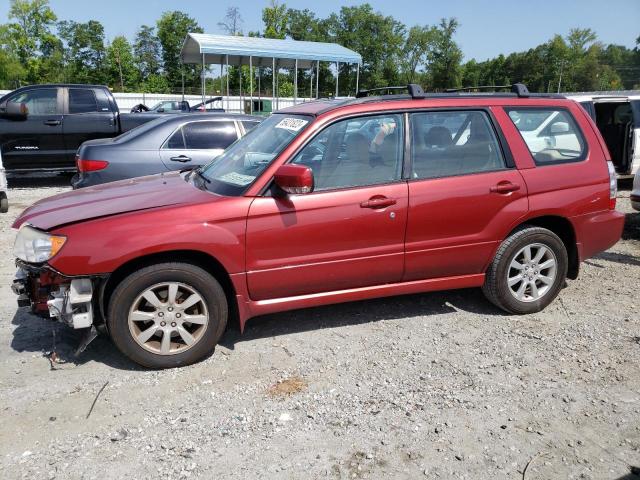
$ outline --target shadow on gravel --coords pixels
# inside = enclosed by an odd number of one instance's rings
[[[70,184],[73,174],[67,173],[62,174],[7,174],[7,181],[9,189],[15,188],[26,189],[30,188],[61,187],[70,187]]]
[[[640,467],[632,466],[630,466],[629,471],[630,469],[630,473],[621,477],[614,479],[617,480],[639,480],[640,478]]]
[[[640,266],[640,258],[635,256],[621,253],[606,251],[608,252],[603,252],[593,257],[594,260],[600,259],[613,262],[618,263],[635,266]],[[602,267],[601,265],[590,262],[588,262],[592,265],[598,267]]]
[[[480,289],[465,289],[392,297],[340,304],[272,314],[254,318],[247,323],[243,335],[236,329],[228,329],[219,344],[232,350],[236,343],[281,335],[375,322],[385,320],[402,319],[410,317],[438,315],[453,313],[457,310],[489,316],[503,316],[507,314],[491,304],[485,298]]]
[[[76,358],[74,354],[82,338],[82,333],[56,321],[45,319],[31,314],[28,308],[18,308],[11,323],[18,327],[14,329],[11,347],[18,352],[37,352],[43,354],[43,361],[47,361],[48,356],[51,352],[55,351],[60,363],[53,366],[63,368],[65,363],[70,363],[78,366],[93,361],[100,362],[117,369],[124,370],[145,370],[121,354],[106,335],[100,335]]]

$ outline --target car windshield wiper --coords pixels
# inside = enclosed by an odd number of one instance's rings
[[[205,182],[208,184],[212,183],[211,182],[211,180],[205,176],[202,172],[201,167],[195,168],[192,172],[198,176]]]

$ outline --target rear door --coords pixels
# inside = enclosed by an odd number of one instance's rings
[[[72,165],[75,160],[75,155],[80,145],[87,140],[113,137],[118,134],[117,123],[106,93],[101,89],[96,88],[70,87],[65,89],[65,110],[63,124],[67,161]]]
[[[457,110],[453,111],[433,110],[410,114],[411,138],[410,146],[411,167],[404,281],[428,278],[438,278],[482,273],[507,228],[527,212],[528,206],[526,185],[519,171],[515,168],[506,142],[499,140],[498,131],[488,110]]]
[[[26,120],[11,120],[5,119],[1,121],[0,140],[4,165],[7,170],[29,170],[67,167],[62,121],[63,101],[61,88],[52,87],[30,89],[19,92],[9,99],[10,102],[25,103],[28,109],[28,115]]]
[[[239,137],[239,129],[234,120],[196,120],[183,124],[174,131],[163,145],[160,152],[163,163],[170,170],[179,170],[188,166],[198,166],[207,164],[216,158],[232,143]]]

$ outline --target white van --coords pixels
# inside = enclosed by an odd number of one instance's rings
[[[640,91],[621,91],[619,92],[591,92],[568,94],[566,96],[580,103],[595,121],[606,143],[619,178],[632,178],[640,166]]]

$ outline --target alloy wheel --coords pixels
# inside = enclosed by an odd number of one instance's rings
[[[138,296],[133,303],[129,312],[128,323],[130,332],[134,340],[143,348],[153,353],[161,355],[169,355],[181,353],[193,347],[202,337],[207,328],[209,321],[209,314],[203,297],[194,288],[182,283],[174,282],[164,282],[149,287]]]

